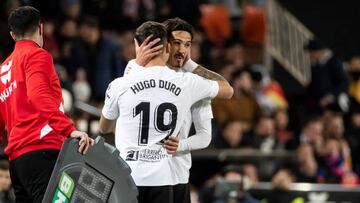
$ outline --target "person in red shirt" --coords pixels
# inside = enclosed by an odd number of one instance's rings
[[[5,152],[9,158],[10,162],[10,173],[15,193],[17,203],[22,202],[41,202],[43,197],[58,155],[64,140],[68,137],[76,138],[80,139],[79,144],[79,152],[86,153],[89,147],[94,141],[84,132],[77,131],[71,121],[64,113],[64,109],[61,89],[58,77],[55,71],[52,58],[50,54],[42,48],[43,44],[43,25],[40,21],[40,13],[37,9],[27,6],[17,8],[11,13],[8,19],[8,23],[11,30],[10,35],[15,41],[15,48],[11,54],[0,67],[0,134],[6,128],[8,136],[8,144],[5,149]]]

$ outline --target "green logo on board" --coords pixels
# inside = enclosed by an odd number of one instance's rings
[[[52,203],[68,203],[71,196],[73,192],[75,184],[72,178],[64,172],[62,172],[60,180],[57,188],[55,192],[54,196],[52,200]]]

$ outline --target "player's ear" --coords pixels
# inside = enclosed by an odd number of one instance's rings
[[[11,31],[10,30],[10,34],[13,40],[16,41],[16,37],[14,33]]]
[[[138,40],[137,42],[136,38],[134,38],[135,48],[136,52],[138,50],[140,46],[139,45]]]
[[[171,46],[169,42],[167,42],[165,48],[166,53],[170,53],[170,46]]]
[[[39,35],[42,36],[44,35],[44,25],[45,24],[41,23],[39,25]]]

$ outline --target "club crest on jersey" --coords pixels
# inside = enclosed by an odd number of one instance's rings
[[[11,71],[12,61],[14,60],[10,60],[8,63],[1,66],[0,75],[1,73],[0,81],[4,84],[6,88],[0,91],[0,100],[3,102],[10,96],[17,87],[17,85],[16,80],[12,82],[9,81],[11,81]],[[10,82],[10,84],[8,83]]]

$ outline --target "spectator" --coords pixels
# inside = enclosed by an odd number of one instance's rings
[[[241,121],[244,125],[244,131],[250,130],[257,121],[261,115],[261,111],[259,106],[253,94],[252,87],[253,89],[253,83],[249,71],[245,69],[238,71],[234,73],[232,83],[233,88],[234,86],[234,95],[231,99],[226,101],[222,100],[214,100],[212,103],[213,107],[214,117],[218,123],[223,124],[227,122],[237,121]]]
[[[344,168],[346,168],[346,171],[352,171],[352,161],[349,144],[348,143],[344,136],[345,130],[342,115],[338,113],[338,114],[334,113],[329,119],[326,126],[326,137],[328,138],[327,143],[332,150],[331,151],[327,153],[333,155],[332,160],[333,158],[334,160],[335,156],[339,159],[341,154],[341,159],[343,159],[344,164]]]
[[[324,137],[324,127],[323,123],[321,119],[317,117],[312,117],[314,118],[310,118],[304,126],[300,135],[300,144],[308,144],[313,148],[314,152],[317,157],[321,157],[323,154],[323,147],[325,142]]]
[[[276,135],[274,119],[270,116],[262,116],[257,123],[253,130],[245,134],[243,140],[245,147],[249,147],[255,149],[257,149],[264,153],[270,153],[275,150],[281,149],[275,136]],[[270,179],[273,173],[278,166],[282,161],[270,160],[265,160],[261,162],[258,169],[261,179],[265,181]]]
[[[79,0],[61,0],[61,5],[62,13],[64,14],[65,18],[69,18],[74,20],[78,20],[80,17],[82,8],[81,1]]]
[[[350,81],[349,86],[349,95],[351,100],[350,113],[353,107],[353,106],[360,105],[360,56],[353,56],[350,61],[349,68],[348,72]]]
[[[243,125],[241,122],[237,121],[232,121],[234,122],[230,122],[226,123],[224,128],[223,129],[221,134],[217,136],[214,140],[214,147],[217,148],[223,149],[232,148],[238,148],[242,146],[243,145],[242,141],[243,133]]]
[[[327,108],[334,108],[339,107],[345,113],[348,109],[347,102],[348,98],[346,94],[348,90],[348,79],[341,61],[328,49],[317,40],[315,39],[309,41],[305,46],[305,48],[308,52],[310,57],[311,63],[311,81],[308,87],[309,91],[308,96],[309,96],[308,103],[308,109],[310,114],[314,113],[319,115]]]
[[[354,171],[359,175],[360,175],[360,155],[359,157],[360,151],[360,106],[356,104],[356,108],[354,105],[352,108],[352,110],[349,116],[350,118],[350,123],[346,133],[346,138],[350,148],[351,152],[352,162]]]
[[[276,81],[271,78],[267,70],[263,66],[259,65],[255,65],[251,68],[256,98],[264,114],[269,115],[273,114],[279,109],[287,109],[288,105],[286,97],[280,84]]]
[[[69,19],[65,19],[61,24],[60,26],[59,33],[60,42],[63,43],[73,40],[74,38],[78,36],[78,30],[77,23],[75,20]]]
[[[240,69],[244,68],[245,64],[244,57],[244,49],[242,45],[240,44],[238,40],[228,40],[228,41],[226,44],[224,58],[227,64],[228,63],[233,65],[238,68],[236,69]]]
[[[120,59],[119,48],[112,40],[105,36],[101,35],[100,27],[96,18],[90,17],[86,17],[82,22],[80,26],[80,38],[74,40],[71,46],[71,51],[69,61],[69,73],[74,78],[78,70],[83,67],[87,74],[87,80],[89,83],[92,90],[92,98],[96,102],[103,101],[103,100],[107,86],[113,79],[122,75],[123,74],[122,63]]]
[[[358,179],[354,174],[353,176],[351,165],[351,159],[347,157],[349,157],[349,149],[344,149],[343,143],[337,139],[335,138],[330,138],[326,140],[325,151],[325,158],[328,169],[326,176],[326,181],[330,183],[333,183],[348,182],[344,179],[355,178],[356,185],[357,183]],[[349,181],[352,182],[354,181]]]
[[[311,146],[307,144],[302,144],[297,150],[297,166],[296,171],[297,181],[299,182],[316,183],[322,180],[318,180],[319,176],[318,172],[318,165],[315,159],[312,147]]]
[[[244,173],[248,179],[249,181],[249,187],[253,186],[254,185],[259,182],[259,178],[258,171],[257,167],[255,165],[251,163],[245,163],[243,166]]]
[[[283,168],[283,169],[278,170],[272,178],[271,182],[272,184],[273,189],[272,190],[266,199],[266,202],[271,203],[287,203],[292,202],[293,198],[293,194],[289,193],[290,188],[290,184],[294,182],[296,180],[295,179],[290,169]]]
[[[295,141],[295,137],[293,132],[289,130],[288,125],[289,119],[287,113],[288,112],[284,109],[280,109],[275,112],[275,122],[276,138],[281,148],[288,149],[294,149],[297,147]]]
[[[254,198],[247,192],[249,184],[245,183],[249,180],[245,174],[242,166],[234,165],[226,165],[222,170],[220,176],[216,177],[214,182],[211,183],[204,188],[203,189],[200,194],[200,199],[202,203],[230,203],[234,202],[235,203],[259,203],[259,201]]]
[[[45,21],[44,26],[44,39],[46,43],[44,45],[44,49],[48,51],[51,54],[55,61],[58,61],[59,59],[59,45],[55,36],[55,32],[54,34],[55,28],[55,24],[53,20],[48,19],[48,20]]]
[[[262,116],[259,121],[255,127],[254,131],[249,133],[245,135],[244,140],[246,146],[249,146],[253,148],[261,150],[262,152],[269,153],[275,149],[279,149],[279,145],[277,140],[276,139],[275,135],[276,135],[274,119],[270,116]]]

